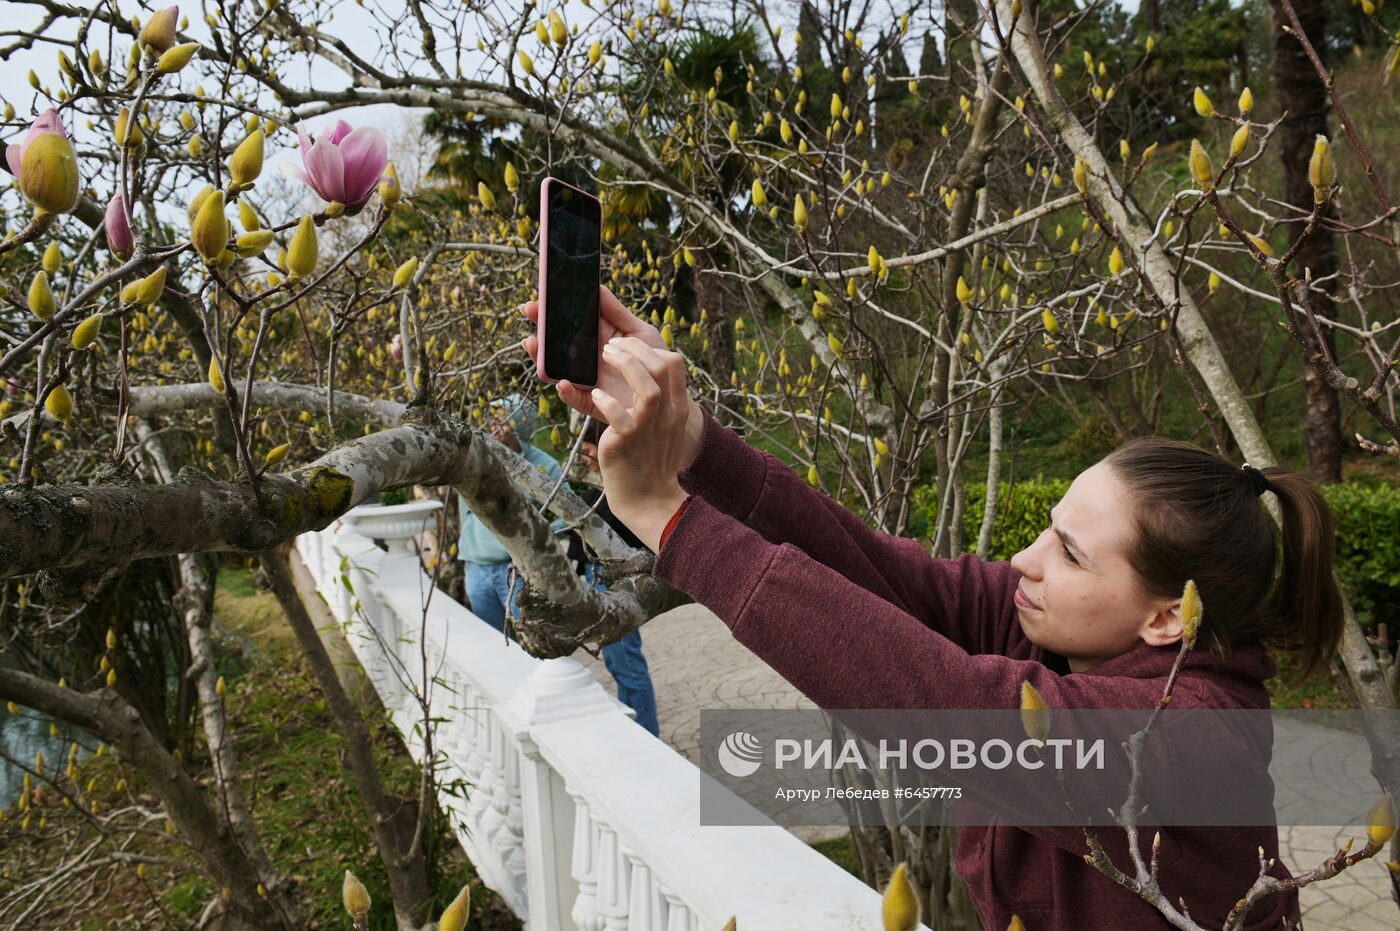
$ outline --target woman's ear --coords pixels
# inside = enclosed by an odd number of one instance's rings
[[[1143,626],[1140,635],[1144,642],[1152,646],[1168,646],[1179,642],[1183,634],[1183,626],[1181,612],[1181,599],[1159,600],[1153,606],[1153,613]]]

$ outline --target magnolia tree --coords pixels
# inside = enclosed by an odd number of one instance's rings
[[[1370,417],[1365,450],[1400,453],[1394,403],[1400,319],[1369,297],[1387,287],[1397,217],[1351,119],[1345,149],[1320,136],[1310,157],[1315,208],[1306,216],[1284,209],[1259,178],[1282,115],[1248,89],[1197,88],[1192,104],[1207,130],[1171,155],[1150,125],[1106,147],[1137,111],[1129,97],[1159,53],[1152,34],[1091,50],[1078,36],[1103,12],[1062,2],[847,5],[580,3],[567,9],[431,3],[225,2],[191,25],[173,8],[144,17],[114,1],[85,9],[39,0],[13,6],[33,20],[9,35],[4,57],[33,64],[28,89],[9,95],[3,274],[9,299],[0,311],[4,486],[0,493],[0,574],[9,579],[3,609],[34,668],[0,671],[0,698],[81,725],[143,776],[222,894],[216,909],[237,925],[293,928],[299,917],[291,882],[266,853],[248,811],[208,635],[209,569],[194,553],[256,552],[341,729],[402,928],[427,921],[429,893],[421,841],[433,786],[425,780],[416,807],[395,804],[375,767],[368,727],[338,679],[278,547],[387,489],[451,486],[506,546],[525,581],[521,642],[542,657],[611,642],[686,599],[650,576],[650,554],[628,548],[583,502],[482,432],[490,399],[516,389],[537,400],[550,444],[572,464],[582,430],[538,383],[518,344],[536,272],[538,182],[549,173],[594,187],[604,201],[604,282],[678,354],[707,407],[780,451],[808,480],[891,532],[905,532],[930,453],[938,498],[929,528],[934,556],[964,552],[965,465],[976,448],[989,450],[979,550],[991,544],[1011,407],[1081,395],[1101,402],[1127,434],[1155,428],[1153,393],[1167,377],[1189,385],[1216,444],[1263,466],[1275,457],[1210,323],[1257,319],[1254,334],[1281,322],[1323,379]],[[190,672],[216,777],[210,790],[156,738],[121,673],[131,631],[113,630],[71,677],[64,667],[64,621],[142,558],[177,555]],[[421,114],[442,138],[443,181],[402,189],[378,123],[388,107]],[[1395,707],[1398,676],[1388,648],[1349,625],[1342,658],[1354,691],[1366,707]],[[530,496],[575,525],[611,585],[601,593],[576,576]],[[1322,228],[1345,237],[1350,262],[1325,282],[1293,262],[1306,238]],[[922,900],[951,876],[950,857],[928,856],[913,868]],[[1400,750],[1394,735],[1372,735],[1382,781],[1391,791]],[[867,879],[882,882],[893,860],[866,843]],[[1315,312],[1323,289],[1351,299]]]

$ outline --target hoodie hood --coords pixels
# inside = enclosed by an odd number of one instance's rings
[[[505,397],[495,399],[490,403],[494,407],[503,408],[507,413],[508,419],[522,445],[531,443],[534,435],[538,418],[535,407],[519,393],[513,393]]]

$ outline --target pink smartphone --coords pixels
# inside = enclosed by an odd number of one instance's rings
[[[541,219],[539,276],[538,280],[537,375],[551,384],[566,379],[579,387],[596,388],[600,363],[600,306],[601,206],[599,199],[554,177],[546,177],[541,186],[540,215]]]

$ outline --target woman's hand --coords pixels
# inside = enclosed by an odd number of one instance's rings
[[[657,329],[628,311],[607,287],[600,286],[600,340],[604,345],[615,336],[633,336],[657,349],[665,349],[665,345]],[[589,388],[581,388],[562,378],[556,385],[560,398],[571,407],[596,419],[606,422],[594,403]],[[631,407],[633,402],[630,389],[619,373],[605,366],[600,366],[598,387],[620,401],[626,407]],[[530,301],[520,307],[522,314],[533,323],[538,323],[539,306],[537,301]],[[539,349],[537,336],[531,335],[522,339],[521,344],[532,360],[536,359]]]
[[[677,353],[654,347],[636,336],[615,336],[603,346],[603,365],[622,376],[634,401],[629,407],[599,387],[591,392],[593,402],[610,424],[601,436],[598,448],[604,488],[611,510],[654,552],[659,551],[662,531],[686,496],[679,484],[678,473],[695,461],[703,436],[703,420],[698,404],[690,397],[686,385],[684,359]]]
[[[658,330],[628,312],[605,287],[601,291],[603,348],[598,389],[582,389],[563,380],[556,385],[560,398],[574,408],[609,424],[599,442],[599,460],[610,509],[653,551],[658,551],[661,532],[685,496],[676,476],[696,458],[703,438],[703,413],[688,393],[683,356],[665,349]],[[522,339],[522,346],[533,359],[538,349],[536,337]],[[532,301],[522,307],[523,315],[537,321],[538,305]]]

